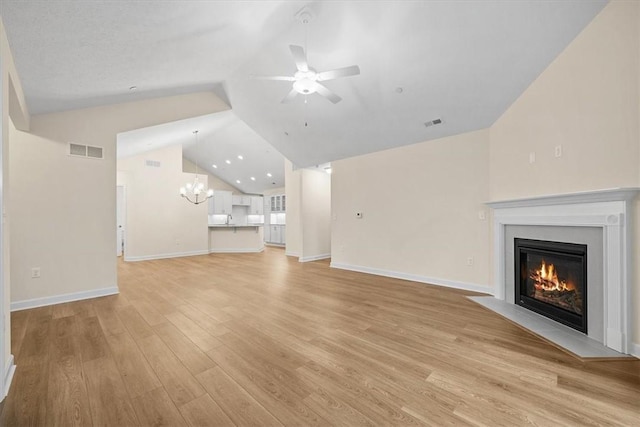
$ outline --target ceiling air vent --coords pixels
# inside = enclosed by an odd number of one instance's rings
[[[430,126],[441,124],[442,122],[442,121],[439,117],[438,119],[430,120],[432,121],[425,122],[425,126],[428,127],[432,127]]]
[[[101,147],[90,146],[72,143],[69,143],[69,155],[79,157],[91,158],[96,159],[103,159],[103,148]]]
[[[150,160],[146,160],[145,162],[146,166],[151,167],[155,167],[159,168],[161,166],[161,162],[159,161]]]

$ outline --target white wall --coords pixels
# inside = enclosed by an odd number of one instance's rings
[[[291,162],[285,159],[286,224],[286,255],[299,257],[299,261],[309,261],[331,257],[331,177],[323,171],[304,169],[293,170],[293,166]]]
[[[285,158],[284,166],[285,168],[285,184],[286,206],[286,255],[291,256],[300,257],[302,252],[302,205],[301,194],[302,190],[301,185],[301,170],[294,171],[292,163]]]
[[[492,200],[496,200],[620,187],[640,187],[640,2],[626,1],[612,1],[577,37],[518,99],[491,128],[490,168],[491,180],[490,192]],[[635,325],[640,325],[640,269],[635,261],[634,298]],[[635,244],[636,261],[640,237],[640,204],[637,202]],[[554,148],[562,144],[562,157],[554,158]],[[536,163],[528,164],[529,152],[536,152]],[[636,327],[634,341],[640,344],[640,327]]]
[[[489,131],[479,131],[332,162],[332,266],[472,289],[489,290],[489,220],[479,220],[478,211],[486,212],[485,206],[489,193]],[[473,258],[473,266],[467,266],[467,258]],[[363,212],[362,220],[356,218],[356,212]]]
[[[331,176],[323,171],[308,169],[303,169],[301,173],[301,206],[303,235],[302,240],[302,250],[299,260],[304,261],[331,257]]]
[[[207,202],[195,206],[179,196],[179,188],[194,179],[194,174],[182,172],[182,145],[176,145],[118,160],[118,184],[125,186],[126,225],[125,234],[125,261],[164,258],[208,253],[208,233]],[[160,167],[146,167],[146,160],[160,162]],[[206,175],[198,175],[201,182],[208,186]]]
[[[11,142],[12,153],[11,160],[12,200],[15,220],[11,231],[17,236],[11,249],[12,304],[25,306],[25,301],[34,299],[39,303],[48,303],[63,294],[70,298],[115,290],[117,285],[115,248],[116,240],[116,135],[121,132],[225,110],[229,107],[212,93],[203,92],[192,94],[42,115],[32,117],[30,132],[17,131]],[[67,155],[69,141],[78,143],[104,147],[104,160],[75,159]],[[31,267],[41,266],[43,276],[39,279],[30,279]]]

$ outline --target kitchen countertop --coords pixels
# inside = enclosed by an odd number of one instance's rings
[[[246,228],[261,227],[265,225],[263,224],[250,224],[246,225],[226,224],[209,224],[208,227],[211,228]]]

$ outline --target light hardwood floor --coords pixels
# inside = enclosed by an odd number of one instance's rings
[[[0,418],[1,426],[24,426],[245,425],[268,426],[347,425],[455,425],[632,426],[640,420],[640,360],[583,363],[466,299],[468,292],[332,269],[327,262],[300,263],[285,256],[281,249],[269,248],[261,254],[214,255],[134,263],[119,263],[120,295],[12,313],[12,349],[18,368]]]

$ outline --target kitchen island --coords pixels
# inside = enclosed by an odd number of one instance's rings
[[[209,224],[209,253],[252,253],[264,251],[263,224],[256,225],[214,224]]]

